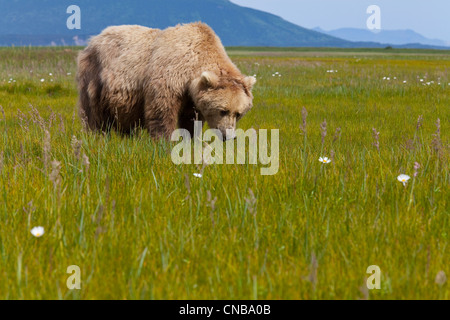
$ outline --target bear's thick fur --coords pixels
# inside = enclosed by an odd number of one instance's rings
[[[138,26],[116,26],[107,28],[99,35],[92,38],[88,46],[79,54],[77,76],[79,95],[79,113],[87,127],[94,130],[106,130],[111,127],[127,134],[137,125],[147,128],[152,136],[169,138],[174,129],[178,127],[187,129],[192,133],[195,118],[207,121],[210,127],[219,129],[226,138],[227,129],[235,130],[237,121],[252,107],[253,97],[251,91],[256,79],[242,75],[227,55],[220,40],[210,27],[202,23],[190,23],[161,30]]]

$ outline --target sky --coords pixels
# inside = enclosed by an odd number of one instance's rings
[[[390,30],[411,29],[429,38],[445,40],[450,46],[450,0],[339,0],[230,0],[236,4],[272,13],[282,17],[286,20],[307,28],[319,27],[325,30],[330,30],[347,27],[358,28],[367,28],[366,22],[370,15],[365,12],[370,5],[378,5],[381,10],[381,29]]]

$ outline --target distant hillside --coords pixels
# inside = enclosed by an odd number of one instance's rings
[[[2,15],[0,22],[0,44],[7,45],[14,43],[14,36],[20,46],[39,41],[44,45],[49,45],[52,41],[61,44],[61,38],[67,44],[76,34],[81,39],[87,35],[97,34],[107,26],[125,24],[138,24],[156,28],[164,28],[181,23],[197,21],[202,21],[210,25],[221,38],[225,45],[258,46],[352,46],[351,42],[346,41],[292,24],[274,15],[260,11],[242,7],[225,0],[130,0],[126,1],[72,0],[0,0],[0,11]],[[67,30],[66,21],[69,15],[66,11],[67,7],[75,2],[81,9],[81,30]],[[54,39],[48,37],[54,34]]]
[[[0,21],[0,46],[79,45],[84,45],[89,37],[99,33],[105,28],[112,25],[131,24],[137,24],[161,29],[181,23],[202,21],[210,25],[220,37],[225,46],[260,46],[283,47],[341,47],[345,48],[360,47],[368,47],[375,48],[389,46],[385,42],[381,44],[364,37],[362,41],[354,42],[298,26],[272,14],[236,5],[227,0],[139,0],[117,1],[91,0],[0,0],[0,10],[2,17]],[[81,30],[68,30],[65,23],[70,15],[65,12],[71,4],[77,4],[81,9]],[[416,44],[407,44],[399,47],[412,48],[441,48],[433,46]]]
[[[441,40],[427,38],[412,30],[380,30],[380,32],[376,33],[366,29],[348,28],[344,28],[328,31],[317,28],[313,29],[313,30],[346,40],[353,41],[364,41],[384,43],[388,43],[394,45],[402,45],[416,43],[433,46],[446,46],[445,42]]]

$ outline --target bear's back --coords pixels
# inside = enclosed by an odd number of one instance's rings
[[[142,86],[151,53],[152,44],[161,30],[134,25],[125,25],[121,26],[114,26],[106,28],[103,32],[91,38],[88,47],[84,50],[96,55],[96,59],[100,65],[101,74],[100,76],[103,82],[110,91],[120,91],[135,92],[139,90]]]
[[[121,26],[114,26],[106,28],[102,33],[94,37],[90,40],[89,47],[98,48],[99,60],[105,65],[111,66],[115,59],[121,59],[120,63],[131,64],[129,63],[140,64],[142,61],[143,55],[149,56],[152,44],[156,37],[162,31],[158,29],[153,29],[145,27],[133,25],[125,25]]]
[[[195,53],[203,56],[203,58],[212,54],[221,56],[225,54],[224,48],[219,38],[210,27],[203,23],[199,22],[184,24],[180,24],[176,26],[165,29],[160,33],[157,36],[152,46],[162,54],[182,56],[188,53]]]
[[[240,75],[239,71],[229,58],[219,38],[209,26],[200,22],[183,24],[167,28],[158,33],[152,45],[151,66],[150,74],[154,80],[159,79],[170,79],[171,85],[181,90],[182,85],[200,76],[203,71],[215,71],[219,74]]]

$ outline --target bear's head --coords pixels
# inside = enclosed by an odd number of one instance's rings
[[[237,123],[252,107],[253,96],[251,92],[252,88],[256,81],[255,77],[241,77],[219,76],[210,71],[204,71],[201,76],[193,81],[190,88],[190,94],[196,108],[207,122],[210,128],[217,129],[221,132],[224,140],[236,138],[235,132]]]

